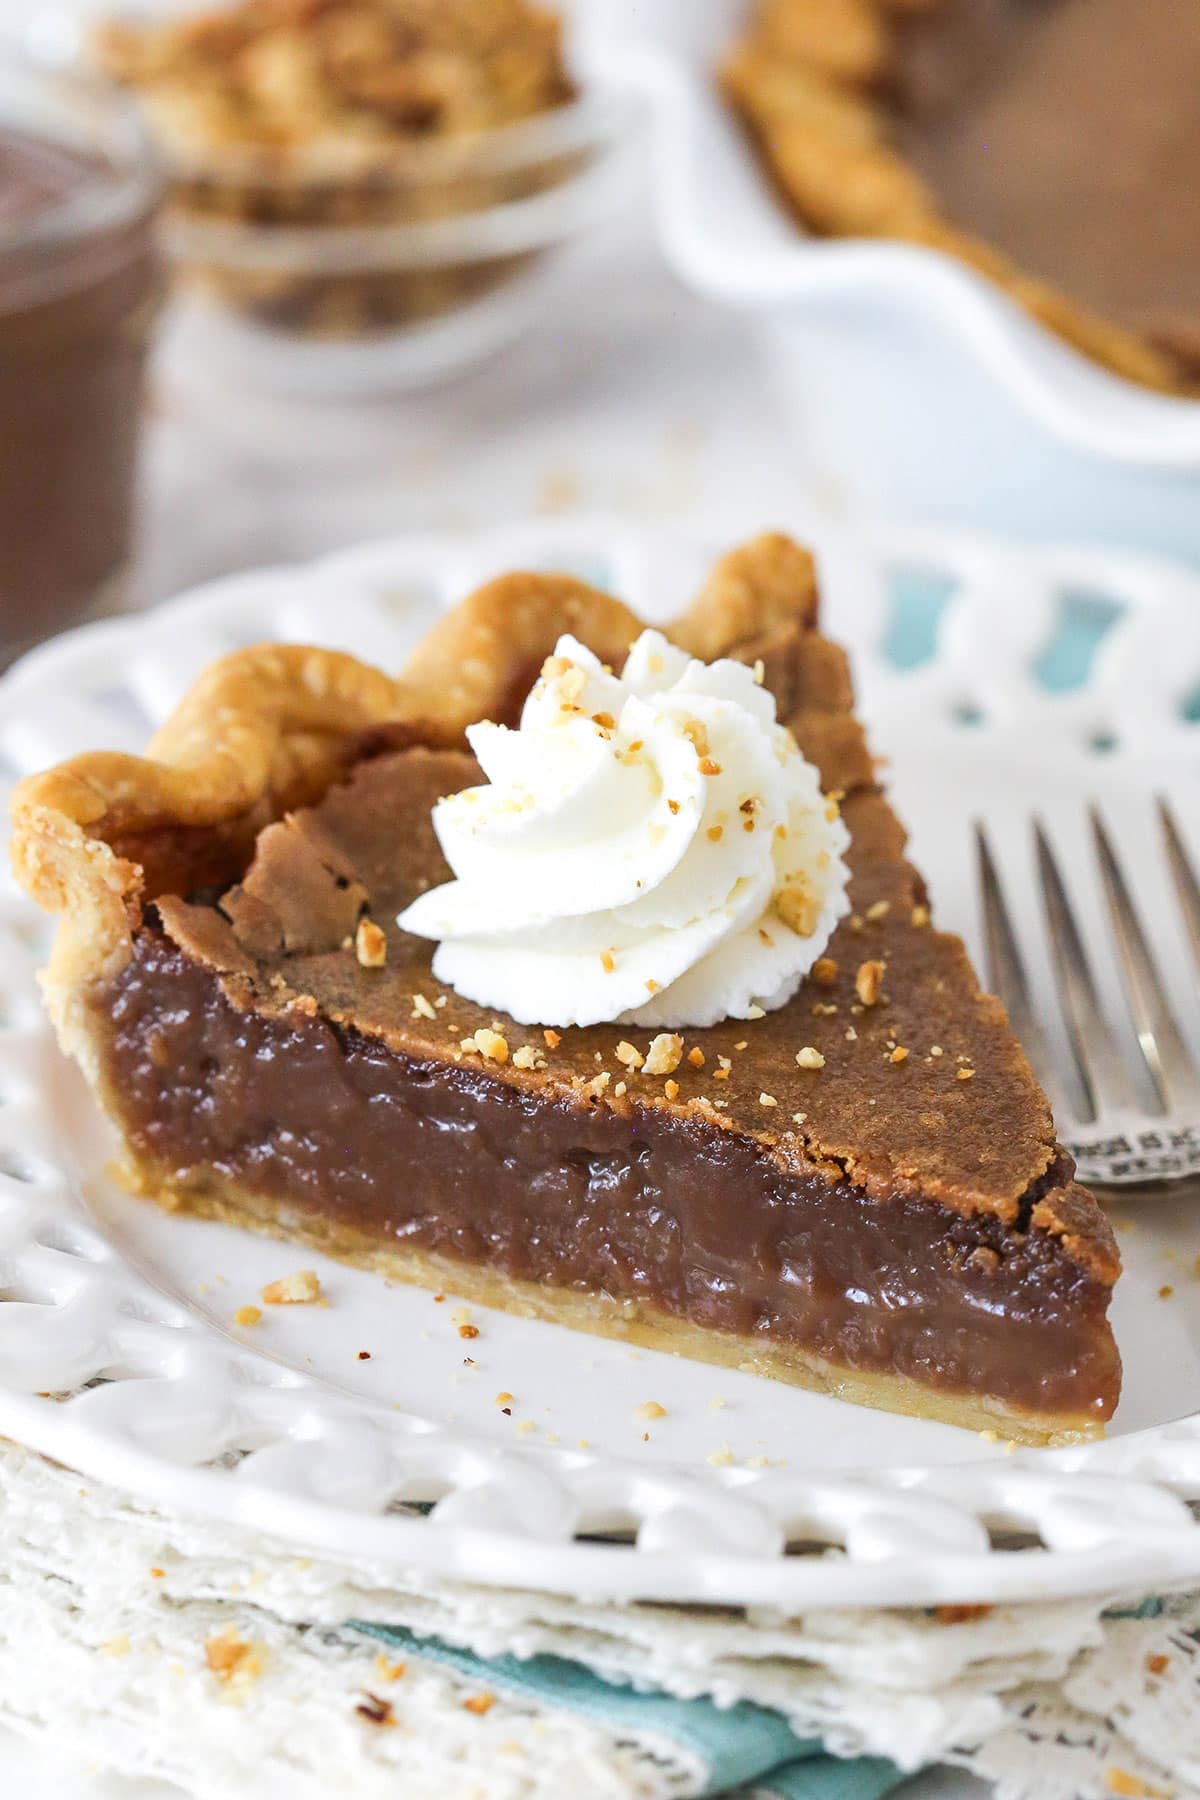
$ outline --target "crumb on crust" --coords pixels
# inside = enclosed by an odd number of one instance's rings
[[[360,966],[367,968],[380,968],[385,966],[387,958],[387,942],[383,930],[370,918],[364,917],[359,921],[355,936],[355,955]]]
[[[643,1064],[644,1072],[649,1075],[670,1075],[678,1068],[683,1056],[682,1038],[678,1034],[662,1032],[653,1037]]]

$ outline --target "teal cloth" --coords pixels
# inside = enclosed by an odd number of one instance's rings
[[[724,1709],[705,1699],[682,1701],[660,1692],[644,1692],[603,1680],[578,1663],[545,1654],[527,1659],[506,1656],[484,1659],[431,1637],[420,1637],[402,1628],[354,1622],[350,1628],[380,1641],[394,1651],[444,1664],[479,1682],[480,1687],[598,1720],[618,1733],[624,1730],[675,1745],[694,1756],[706,1771],[704,1795],[719,1795],[747,1786],[782,1800],[878,1800],[903,1778],[893,1764],[878,1758],[839,1759],[827,1754],[820,1742],[798,1738],[781,1714],[746,1702]]]

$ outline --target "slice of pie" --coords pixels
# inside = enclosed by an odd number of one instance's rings
[[[757,0],[748,32],[722,66],[725,89],[747,123],[785,197],[807,228],[823,236],[892,238],[942,250],[990,277],[1037,318],[1092,359],[1134,381],[1167,391],[1200,394],[1200,186],[1194,176],[1200,157],[1200,7],[1187,0],[1035,0]]]
[[[141,759],[107,752],[81,756],[21,784],[15,796],[15,867],[30,893],[61,918],[45,990],[64,1047],[77,1058],[122,1136],[129,1182],[165,1207],[240,1224],[476,1301],[824,1390],[845,1399],[1044,1443],[1096,1435],[1117,1401],[1120,1363],[1106,1315],[1119,1261],[1108,1223],[1056,1142],[1051,1116],[998,1002],[981,992],[959,939],[937,932],[855,716],[845,654],[819,633],[811,559],[787,539],[768,535],[726,556],[668,638],[704,663],[724,656],[752,666],[849,829],[850,908],[792,999],[692,1030],[527,1023],[467,999],[433,975],[434,946],[395,921],[450,876],[432,821],[436,804],[481,782],[463,731],[481,718],[514,724],[542,663],[566,632],[619,671],[640,623],[621,603],[568,577],[512,574],[478,591],[431,632],[398,680],[332,651],[272,645],[237,652],[208,670]]]

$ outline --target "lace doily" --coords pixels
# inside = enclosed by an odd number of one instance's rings
[[[834,1610],[790,1618],[760,1610],[590,1605],[519,1590],[486,1590],[393,1575],[362,1557],[298,1557],[295,1546],[202,1520],[167,1516],[10,1444],[0,1449],[0,1718],[23,1729],[56,1735],[70,1758],[132,1774],[168,1777],[203,1800],[286,1787],[292,1800],[339,1792],[393,1797],[402,1767],[406,1800],[471,1792],[482,1800],[556,1800],[567,1791],[599,1800],[661,1800],[703,1792],[707,1771],[677,1746],[496,1692],[483,1713],[469,1708],[480,1682],[417,1657],[393,1680],[380,1647],[345,1626],[350,1618],[400,1625],[486,1655],[550,1652],[582,1663],[603,1676],[724,1704],[746,1699],[781,1711],[801,1736],[820,1736],[840,1755],[884,1754],[906,1769],[947,1760],[996,1783],[998,1800],[1073,1800],[1079,1795],[1183,1796],[1200,1792],[1200,1595],[1137,1604],[1131,1596],[957,1612]],[[209,1666],[214,1639],[250,1647],[233,1672]],[[384,1729],[359,1709],[385,1696],[396,1728]]]

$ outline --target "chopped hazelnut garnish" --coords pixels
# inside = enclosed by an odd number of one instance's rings
[[[233,1323],[238,1326],[247,1327],[253,1326],[259,1323],[263,1316],[260,1308],[250,1303],[239,1308],[233,1316]]]
[[[680,810],[680,803],[674,799],[668,798],[667,803],[668,808],[673,815],[677,815]]]
[[[706,1460],[711,1465],[720,1467],[733,1465],[734,1459],[732,1451],[727,1445],[707,1455]]]
[[[666,1098],[670,1101],[677,1099],[680,1090],[678,1082],[673,1079],[668,1079],[664,1084],[664,1093]]]
[[[792,1115],[793,1122],[798,1125],[802,1125],[806,1122],[808,1115],[804,1112],[797,1112]]]
[[[616,1047],[615,1054],[618,1061],[631,1070],[641,1069],[645,1060],[635,1046],[626,1040],[621,1040]]]
[[[1165,1284],[1158,1289],[1158,1297],[1165,1300],[1171,1298],[1174,1292],[1173,1285]]]
[[[931,1057],[940,1058],[944,1055],[943,1047],[937,1044],[931,1045],[930,1053]]]
[[[620,1080],[615,1085],[613,1091],[615,1096],[620,1097],[624,1096],[627,1091],[627,1084],[624,1080]]]
[[[926,927],[931,919],[928,906],[918,904],[912,908],[910,920],[912,927],[920,929]]]
[[[431,1020],[436,1020],[436,1013],[434,1008],[423,993],[413,993],[412,998],[413,1017],[421,1017]]]
[[[750,1020],[755,1020],[760,1019],[766,1016],[765,1009],[756,1003],[752,1003],[746,1010],[746,1018]],[[743,1041],[740,1045],[736,1045],[735,1048],[745,1049],[747,1041]]]
[[[909,1055],[909,1050],[903,1046],[897,1045],[891,1050],[889,1061],[894,1064],[899,1064],[906,1060]]]
[[[722,772],[722,766],[711,757],[702,757],[699,763],[699,772],[707,777],[719,776]]]
[[[687,1060],[693,1067],[702,1068],[705,1066],[706,1059],[703,1051],[697,1046],[693,1046],[689,1051],[687,1055]]]
[[[811,890],[802,876],[796,876],[779,889],[774,898],[775,909],[784,923],[798,935],[804,937],[812,936],[820,917],[821,907],[819,899]]]
[[[698,756],[702,758],[707,756],[709,752],[709,745],[705,726],[701,721],[693,719],[685,722],[682,728],[684,735],[691,741]]]
[[[615,968],[615,958],[610,950],[601,951],[600,960],[603,968],[606,973],[612,973]]]
[[[547,1046],[551,1048],[556,1048],[561,1042],[561,1034],[554,1030],[549,1028],[544,1028],[543,1033],[543,1039]]]
[[[740,1040],[735,1043],[734,1049],[739,1052],[746,1050],[748,1046],[748,1040]]]
[[[506,1390],[501,1390],[495,1397],[495,1404],[502,1406],[511,1403],[514,1398],[513,1394]]]
[[[823,957],[814,962],[811,972],[812,979],[820,987],[830,987],[835,984],[839,973],[839,966],[833,958]]]
[[[655,979],[647,979],[644,984],[647,991],[652,994],[658,991],[660,985]]]
[[[598,1098],[609,1086],[612,1078],[608,1071],[603,1071],[592,1078],[584,1086],[583,1091],[591,1097]]]
[[[764,1107],[774,1107],[779,1104],[776,1097],[765,1092],[760,1092],[759,1099],[759,1104]]]
[[[861,933],[863,929],[863,919],[859,914],[855,913],[850,916],[848,923],[848,928],[855,933]]]
[[[855,977],[855,990],[859,1000],[863,1006],[870,1007],[877,1004],[881,991],[883,978],[886,971],[886,963],[881,960],[868,960],[860,964]]]
[[[1164,1653],[1154,1653],[1146,1656],[1146,1667],[1148,1672],[1157,1676],[1163,1674],[1169,1665],[1170,1658]]]
[[[376,968],[386,965],[387,945],[385,935],[379,926],[369,918],[363,917],[358,924],[355,939],[355,952],[358,963],[363,967]]]
[[[470,1323],[463,1323],[458,1326],[458,1333],[461,1338],[467,1340],[475,1339],[480,1335],[478,1327]]]
[[[670,1074],[678,1067],[683,1055],[683,1046],[681,1037],[676,1033],[658,1033],[652,1040],[644,1064],[645,1073],[649,1075]]]
[[[546,1059],[543,1053],[530,1044],[520,1047],[512,1056],[513,1067],[525,1070],[535,1070],[544,1069],[547,1065]]]
[[[825,1059],[821,1052],[811,1046],[806,1046],[797,1052],[795,1060],[800,1067],[809,1070],[819,1070],[825,1066]]]
[[[765,664],[762,658],[757,658],[752,666],[752,675],[756,685],[763,685],[765,678]]]
[[[496,1704],[496,1698],[493,1694],[484,1692],[471,1697],[462,1703],[465,1710],[477,1716],[485,1715]]]
[[[405,1675],[407,1666],[404,1661],[390,1662],[382,1651],[377,1653],[374,1659],[374,1666],[376,1671],[383,1680],[394,1683],[398,1681]]]
[[[718,824],[708,828],[706,835],[710,841],[715,842],[720,841],[723,835],[723,826]]]
[[[968,1081],[974,1078],[975,1072],[974,1068],[965,1067],[957,1069],[956,1079],[962,1082]]]
[[[321,1300],[321,1285],[317,1274],[311,1269],[299,1270],[262,1288],[260,1298],[269,1305],[313,1304]]]
[[[508,1060],[509,1051],[506,1038],[495,1030],[480,1026],[470,1037],[461,1040],[460,1047],[463,1051],[480,1053],[485,1059],[502,1063]]]
[[[666,1409],[656,1401],[651,1400],[642,1403],[634,1409],[634,1417],[641,1421],[647,1421],[656,1420],[666,1416]]]
[[[877,922],[886,917],[890,910],[890,901],[880,899],[867,908],[865,915],[868,921]]]
[[[592,722],[602,729],[611,730],[615,726],[615,721],[612,715],[605,711],[601,711],[592,715]]]

